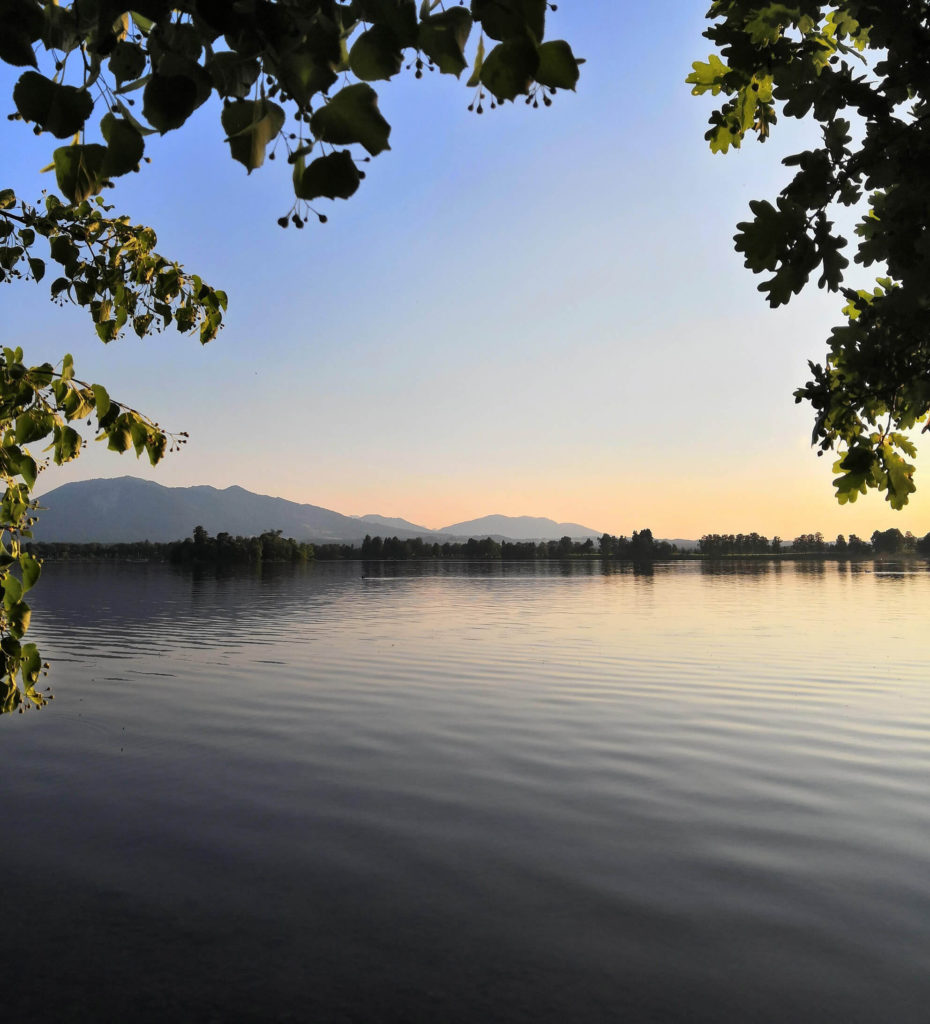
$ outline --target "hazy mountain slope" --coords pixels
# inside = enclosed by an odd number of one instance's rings
[[[168,487],[146,480],[129,476],[110,479],[97,479],[66,484],[42,495],[39,500],[46,510],[40,513],[35,533],[36,540],[82,542],[172,541],[189,537],[198,524],[214,535],[221,532],[249,536],[276,529],[301,541],[358,543],[367,534],[405,538],[421,537],[441,542],[491,536],[513,540],[557,540],[566,535],[574,539],[599,538],[599,532],[575,523],[559,523],[544,517],[491,515],[453,525],[434,532],[403,519],[371,515],[351,517],[318,506],[257,494],[236,485],[222,490],[210,486]],[[697,542],[675,541],[684,548]]]
[[[383,529],[411,531],[421,535],[431,534],[437,532],[422,526],[397,517],[386,517],[375,514],[367,514],[357,517],[358,521],[370,524],[375,529]]]
[[[320,507],[253,493],[236,486],[221,490],[208,486],[175,488],[132,477],[75,482],[66,484],[41,496],[40,503],[48,510],[41,513],[35,533],[37,540],[78,542],[171,541],[190,536],[195,525],[202,525],[210,534],[256,535],[275,528],[298,540],[333,541],[358,541],[371,531],[371,525]],[[414,536],[417,531],[391,530],[396,536]]]
[[[575,539],[598,538],[602,533],[575,523],[559,523],[544,517],[489,515],[484,517],[443,527],[442,532],[456,535],[485,537],[491,535],[498,535],[514,540],[557,540],[566,535]]]

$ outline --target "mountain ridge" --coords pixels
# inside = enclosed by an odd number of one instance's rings
[[[34,530],[37,541],[73,543],[168,542],[191,536],[194,526],[201,525],[211,534],[255,535],[277,529],[298,540],[322,543],[358,543],[368,534],[390,530],[390,535],[406,539],[417,537],[441,542],[492,536],[509,540],[549,540],[568,535],[575,539],[598,538],[601,533],[578,524],[558,523],[545,517],[491,515],[431,531],[405,520],[371,514],[359,517],[348,516],[323,507],[252,492],[236,484],[222,489],[204,484],[173,488],[140,477],[127,476],[70,482],[41,494],[39,500],[44,509]]]

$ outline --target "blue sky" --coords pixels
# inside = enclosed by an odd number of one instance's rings
[[[819,358],[841,302],[817,290],[771,312],[731,244],[749,199],[774,195],[785,177],[778,158],[804,138],[804,127],[781,123],[772,142],[713,157],[702,139],[710,101],[692,97],[684,81],[693,60],[706,58],[702,2],[663,0],[646,5],[567,1],[549,19],[549,36],[567,38],[586,61],[576,94],[560,95],[549,110],[518,105],[471,115],[465,82],[435,74],[380,84],[381,108],[392,125],[391,150],[371,163],[361,191],[348,203],[329,204],[329,224],[282,231],[274,221],[292,204],[288,168],[282,158],[249,175],[229,158],[215,105],[201,108],[186,128],[148,143],[152,164],[120,182],[111,197],[121,211],[158,229],[160,249],[230,294],[228,326],[209,347],[174,334],[101,346],[82,311],[52,307],[43,286],[23,284],[0,290],[2,342],[21,345],[35,362],[73,352],[79,374],[192,438],[186,449],[157,468],[92,447],[77,463],[43,474],[40,491],[71,480],[133,473],[170,485],[234,485],[353,513],[396,514],[433,527],[493,512],[545,515],[623,534],[647,526],[665,537],[750,529],[788,537],[810,531],[867,533],[894,525],[921,535],[930,530],[930,478],[904,514],[895,514],[875,495],[840,509],[833,500],[829,464],[809,450],[811,413],[791,398],[811,358]],[[54,144],[19,123],[0,122],[7,184],[29,197],[51,181],[37,177]]]

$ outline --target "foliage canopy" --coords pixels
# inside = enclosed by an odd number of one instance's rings
[[[764,3],[759,0],[714,0],[706,16],[713,23],[704,33],[717,49],[687,77],[695,93],[720,97],[706,136],[713,152],[726,153],[752,134],[764,142],[780,116],[813,120],[820,126],[820,144],[783,160],[795,174],[775,199],[751,202],[752,219],[739,224],[735,242],[749,269],[767,276],[759,287],[773,308],[786,303],[815,277],[819,286],[843,295],[845,321],[832,330],[824,363],[810,362],[811,379],[794,393],[797,401],[809,401],[816,413],[812,440],[822,453],[835,448],[836,494],[841,504],[876,488],[896,510],[904,506],[913,490],[915,448],[907,433],[930,414],[930,182],[925,171],[930,164],[930,6],[923,0],[835,0],[831,2]],[[878,274],[866,289],[849,285],[848,241],[837,228],[836,217],[857,221],[854,263]]]
[[[389,149],[390,125],[380,112],[373,82],[390,79],[406,68],[420,78],[431,69],[458,77],[470,67],[471,110],[518,99],[549,106],[558,90],[575,89],[580,65],[567,41],[546,39],[547,0],[471,0],[470,5],[409,0],[136,0],[131,10],[118,0],[0,0],[0,60],[21,70],[13,90],[14,118],[62,141],[49,153],[59,193],[33,204],[0,187],[0,282],[50,279],[50,298],[87,308],[99,339],[108,344],[130,327],[139,337],[172,326],[207,343],[218,335],[228,303],[225,294],[156,252],[156,232],[115,214],[100,194],[118,178],[141,168],[154,136],[181,128],[214,94],[230,155],[251,173],[279,150],[286,153],[294,191],[294,204],[278,223],[302,227],[309,216],[327,219],[311,204],[352,197],[365,175],[360,165]],[[40,565],[22,546],[30,536],[37,504],[30,496],[42,464],[27,447],[42,442],[56,464],[76,458],[85,442],[75,427],[84,420],[112,450],[146,453],[153,464],[187,435],[171,435],[146,416],[111,399],[104,387],[76,379],[71,358],[28,366],[19,348],[0,352],[0,475],[5,485],[0,516],[0,713],[44,703],[36,687],[43,664],[34,644],[22,643],[31,615],[23,597],[39,577]]]

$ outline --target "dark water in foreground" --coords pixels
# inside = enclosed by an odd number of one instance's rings
[[[50,567],[36,594],[36,632],[54,657],[55,702],[42,712],[0,719],[2,898],[0,1018],[4,1021],[590,1022],[925,1022],[930,1020],[930,575],[874,566],[758,565],[712,572],[695,565],[658,566],[651,575],[583,566],[362,566],[358,563],[217,579],[186,577],[161,566]]]

